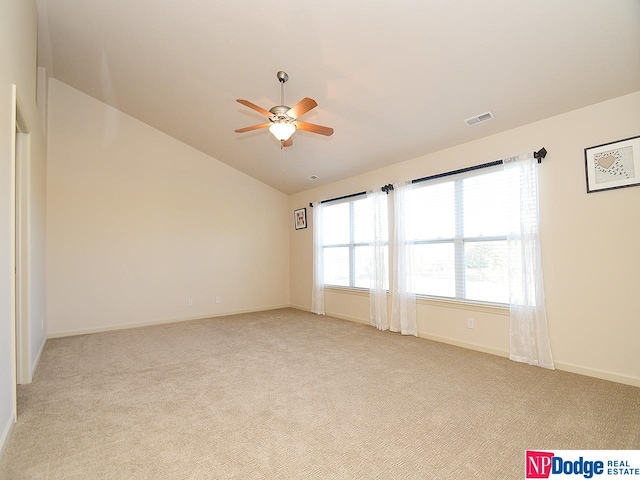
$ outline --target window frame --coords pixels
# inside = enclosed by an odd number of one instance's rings
[[[414,292],[416,296],[428,299],[444,299],[452,301],[500,306],[498,307],[508,306],[508,302],[503,302],[488,300],[471,299],[466,297],[466,288],[465,245],[476,242],[508,242],[507,234],[484,236],[464,236],[464,193],[463,182],[467,177],[472,179],[473,175],[438,182],[433,184],[452,182],[454,187],[454,222],[455,228],[454,237],[444,237],[433,239],[415,239],[411,241],[412,245],[454,244],[454,279],[455,297],[416,292]],[[477,175],[494,173],[502,170],[496,169],[492,172],[484,172]],[[429,184],[425,186],[415,188],[428,188]]]
[[[329,288],[348,289],[369,290],[369,287],[360,287],[355,285],[356,281],[356,257],[355,252],[357,247],[367,247],[371,246],[371,242],[355,242],[355,202],[367,200],[367,196],[363,195],[342,201],[332,202],[322,208],[327,208],[345,203],[349,203],[349,237],[350,243],[323,244],[323,259],[327,248],[348,248],[349,260],[349,285],[344,285],[328,283],[323,279],[323,285]],[[387,239],[384,243],[388,250],[389,246],[389,239],[387,234]],[[389,224],[387,221],[387,232],[389,229]],[[387,284],[389,284],[390,279],[387,277]],[[389,268],[387,268],[387,274],[389,277]],[[388,209],[388,201],[387,203],[387,211]],[[326,272],[326,268],[323,270]]]

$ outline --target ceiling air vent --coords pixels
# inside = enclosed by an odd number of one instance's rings
[[[314,174],[312,175],[311,175],[307,177],[305,177],[306,179],[311,181],[319,179],[318,178],[318,176]]]
[[[491,120],[495,117],[493,115],[490,111],[467,119],[466,118],[465,122],[468,126],[472,126],[486,121]]]

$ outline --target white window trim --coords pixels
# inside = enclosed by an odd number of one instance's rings
[[[509,306],[505,304],[467,300],[454,299],[449,297],[440,297],[421,295],[416,295],[418,305],[446,308],[492,314],[496,315],[509,316]],[[332,293],[364,297],[369,297],[369,289],[357,287],[336,286],[326,284],[325,290]],[[389,295],[389,290],[386,294]]]
[[[464,249],[465,243],[480,242],[503,241],[507,242],[507,234],[490,236],[471,236],[467,237],[463,236],[464,224],[464,211],[463,206],[464,202],[463,187],[463,180],[467,177],[451,180],[454,184],[454,204],[455,226],[455,237],[440,238],[427,240],[421,239],[416,239],[411,242],[415,245],[423,245],[447,243],[452,243],[454,246],[454,267],[455,275],[454,279],[455,297],[449,297],[432,295],[416,292],[416,296],[420,298],[451,300],[464,304],[472,304],[478,306],[488,305],[508,309],[508,303],[504,303],[485,301],[465,298],[466,294],[465,269],[464,258]],[[424,189],[430,186],[425,184]]]
[[[370,288],[366,287],[359,287],[355,286],[355,251],[356,247],[365,247],[370,246],[370,242],[354,242],[355,234],[355,226],[353,221],[354,217],[354,203],[358,201],[366,200],[366,195],[357,197],[342,201],[328,204],[327,206],[330,206],[343,203],[349,203],[350,235],[350,243],[332,244],[323,245],[322,249],[331,248],[349,248],[349,285],[337,285],[328,283],[324,283],[325,288],[349,289],[364,290],[368,293]],[[388,241],[383,243],[388,249],[389,243]]]

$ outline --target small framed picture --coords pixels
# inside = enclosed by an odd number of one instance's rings
[[[585,164],[587,187],[587,193],[621,188],[640,185],[640,136],[630,138],[583,149],[585,153]]]
[[[301,208],[294,211],[294,225],[296,230],[308,228],[307,227],[306,212],[306,208]]]

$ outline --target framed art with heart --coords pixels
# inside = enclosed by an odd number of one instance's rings
[[[584,149],[587,189],[587,193],[592,193],[598,191],[608,190],[640,185],[640,136],[629,138],[591,147]]]

